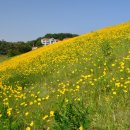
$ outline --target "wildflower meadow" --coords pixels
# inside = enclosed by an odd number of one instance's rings
[[[4,61],[0,63],[0,130],[87,130],[126,130],[130,129],[130,57],[130,22],[105,28],[83,35],[40,48]]]

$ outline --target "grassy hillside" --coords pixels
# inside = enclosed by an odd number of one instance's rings
[[[87,128],[91,130],[102,130],[106,129],[111,130],[125,130],[130,129],[130,105],[129,101],[130,97],[129,90],[130,92],[130,22],[129,22],[115,26],[109,27],[71,39],[60,42],[55,44],[40,48],[31,52],[13,58],[0,64],[0,129],[9,130],[25,130],[54,130],[86,130]]]

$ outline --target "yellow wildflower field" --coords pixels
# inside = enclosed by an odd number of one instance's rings
[[[39,130],[68,129],[72,130],[83,129],[108,129],[113,130],[118,129],[125,130],[130,129],[129,119],[130,111],[129,98],[130,100],[130,25],[130,21],[116,26],[112,26],[73,38],[40,48],[36,50],[15,57],[9,60],[0,63],[0,130]],[[69,111],[73,104],[78,105],[81,107],[78,114],[75,110],[70,119],[66,113]],[[87,114],[85,116],[84,108],[80,106],[81,102],[87,110]],[[89,120],[89,125],[81,118],[83,117]],[[73,117],[75,117],[75,121]]]

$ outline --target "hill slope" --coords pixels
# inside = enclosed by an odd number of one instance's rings
[[[106,28],[74,38],[41,48],[31,52],[13,58],[0,64],[0,78],[1,82],[0,87],[1,90],[0,95],[0,129],[38,129],[68,129],[73,130],[85,128],[96,129],[129,129],[129,105],[128,98],[129,100],[130,72],[130,22]],[[71,117],[70,119],[67,115],[67,111]],[[72,110],[73,106],[76,110]]]

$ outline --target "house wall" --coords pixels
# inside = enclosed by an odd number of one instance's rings
[[[48,39],[46,40],[47,39],[43,40],[45,39],[41,39],[41,43],[44,45],[47,45],[52,44],[56,42],[57,42],[57,40],[53,38]]]

